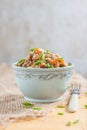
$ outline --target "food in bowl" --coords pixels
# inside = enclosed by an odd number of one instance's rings
[[[72,76],[73,70],[73,64],[67,63],[65,62],[64,58],[62,58],[57,54],[52,53],[39,48],[33,48],[35,49],[31,49],[27,57],[17,62],[12,65],[14,72],[16,76],[16,82],[19,88],[23,93],[25,98],[27,101],[38,102],[52,102],[57,101],[61,99],[62,99],[63,95],[65,92],[69,87]],[[49,59],[51,60],[48,60]]]
[[[17,66],[25,67],[40,68],[55,68],[68,66],[69,65],[65,62],[64,58],[61,57],[57,54],[51,53],[50,51],[39,48],[34,48],[30,49],[29,53],[26,58],[24,58],[20,60],[17,62]]]

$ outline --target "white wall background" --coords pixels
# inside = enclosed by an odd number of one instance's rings
[[[85,76],[87,76],[87,0],[0,0],[0,62],[4,62],[11,63],[20,58],[21,57],[25,56],[30,48],[35,47],[39,47],[52,50],[59,53],[61,55],[68,61],[72,61],[75,65],[75,69],[80,72]]]

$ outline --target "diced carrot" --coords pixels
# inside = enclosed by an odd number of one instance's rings
[[[41,53],[40,49],[39,48],[35,48],[34,53],[38,54]]]
[[[58,58],[55,59],[51,61],[53,62],[51,62],[55,69],[56,68],[58,67]]]
[[[65,61],[63,59],[60,63],[60,66],[66,66]]]
[[[52,64],[54,64],[58,63],[58,59],[57,58],[53,60],[52,59]]]

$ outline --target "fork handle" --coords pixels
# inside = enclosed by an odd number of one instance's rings
[[[73,93],[70,98],[70,100],[68,106],[68,111],[71,112],[76,112],[78,109],[78,94]]]

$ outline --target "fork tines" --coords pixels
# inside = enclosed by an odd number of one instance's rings
[[[80,92],[81,84],[71,84],[71,88],[70,92],[71,90],[71,94],[80,94]]]

